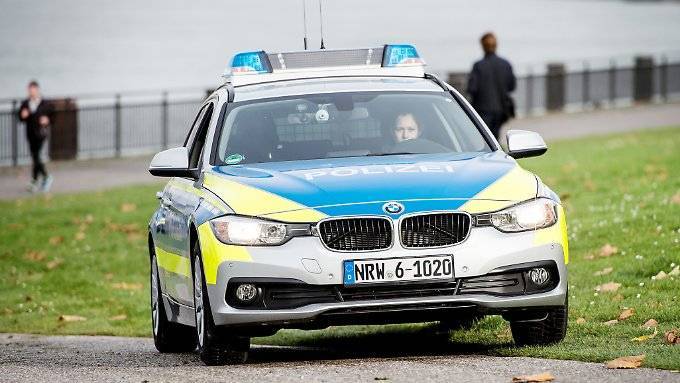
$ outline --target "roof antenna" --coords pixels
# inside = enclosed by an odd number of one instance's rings
[[[303,12],[304,35],[303,44],[304,42],[304,50],[306,50],[308,49],[307,38],[307,33],[306,14],[306,5],[305,1],[307,0],[302,0]]]
[[[321,42],[320,49],[325,49],[325,47],[323,37],[323,25],[322,6],[322,0],[319,0],[319,8],[320,20],[320,24]]]

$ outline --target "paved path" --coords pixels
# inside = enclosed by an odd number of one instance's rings
[[[0,380],[4,382],[30,381],[35,382],[75,382],[82,381],[101,382],[105,381],[128,382],[188,381],[195,382],[320,382],[370,382],[381,381],[404,382],[511,382],[514,376],[549,372],[556,377],[556,382],[680,382],[680,374],[666,371],[644,368],[633,370],[609,370],[601,363],[594,363],[518,357],[494,357],[471,354],[458,350],[434,345],[435,351],[424,352],[421,345],[405,344],[394,347],[372,349],[372,345],[356,344],[357,351],[317,348],[253,346],[248,364],[236,366],[205,367],[195,354],[159,354],[154,348],[152,340],[148,338],[99,337],[80,336],[44,336],[13,334],[0,334]]]
[[[548,141],[592,135],[631,131],[640,129],[673,126],[680,126],[680,103],[637,106],[628,108],[569,114],[562,113],[511,121],[507,128],[537,131]],[[112,187],[155,182],[154,178],[146,171],[151,155],[135,158],[60,162],[52,162],[47,166],[55,178],[52,193],[67,193],[81,191],[106,189]],[[30,178],[28,166],[17,168],[0,168],[0,199],[11,199],[31,195],[25,191]]]

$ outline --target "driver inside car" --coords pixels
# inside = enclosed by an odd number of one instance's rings
[[[418,138],[420,137],[421,131],[417,122],[412,112],[398,115],[395,121],[394,136],[397,143]]]

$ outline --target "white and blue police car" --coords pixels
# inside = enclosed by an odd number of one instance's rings
[[[444,328],[464,327],[485,314],[501,315],[509,322],[517,345],[538,345],[558,342],[565,336],[567,320],[567,276],[568,250],[565,214],[558,197],[532,173],[522,169],[514,159],[542,154],[548,149],[539,135],[524,131],[509,131],[507,152],[503,151],[477,114],[455,89],[424,71],[424,63],[412,45],[389,45],[367,49],[306,51],[275,53],[260,51],[235,54],[223,85],[203,101],[183,146],[157,153],[148,169],[154,176],[171,177],[159,197],[160,205],[149,223],[150,276],[153,335],[159,352],[199,351],[201,359],[208,365],[245,362],[252,337],[270,335],[283,328],[316,329],[334,325],[439,321]]]

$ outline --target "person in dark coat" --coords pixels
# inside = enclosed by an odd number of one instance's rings
[[[46,193],[49,189],[54,178],[47,173],[45,166],[41,159],[40,154],[42,148],[49,134],[50,126],[54,111],[52,105],[48,102],[42,99],[39,84],[35,81],[31,81],[28,86],[28,98],[22,102],[19,111],[19,119],[26,124],[26,132],[31,156],[33,164],[32,173],[32,179],[29,189],[33,192],[42,191]],[[38,180],[42,175],[42,182]]]
[[[497,40],[493,33],[485,33],[480,40],[484,53],[484,58],[474,64],[468,80],[467,91],[471,97],[472,105],[498,140],[502,124],[514,116],[514,103],[509,93],[516,89],[516,79],[513,73],[512,67],[508,61],[496,55]]]

